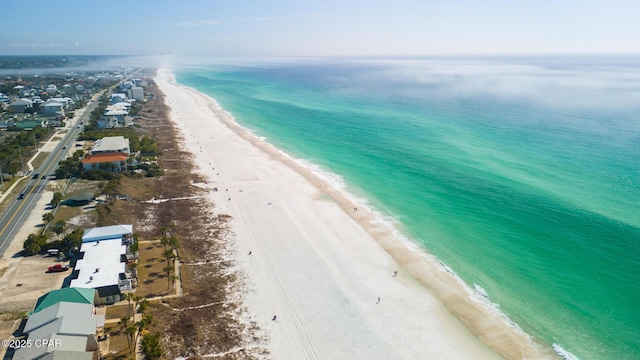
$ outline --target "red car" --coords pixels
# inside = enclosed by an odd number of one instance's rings
[[[55,265],[48,267],[48,272],[63,272],[69,270],[69,266],[68,265],[56,264]]]

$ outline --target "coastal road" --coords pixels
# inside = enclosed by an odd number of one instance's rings
[[[33,209],[42,194],[45,190],[49,180],[53,175],[60,161],[66,158],[70,151],[75,151],[75,141],[81,130],[82,124],[86,124],[92,111],[99,105],[96,101],[92,101],[87,106],[83,113],[76,121],[64,137],[47,157],[41,165],[30,173],[31,178],[27,182],[22,191],[14,196],[5,198],[5,201],[11,202],[0,218],[0,256],[2,256],[29,214]],[[22,193],[24,198],[20,199]]]

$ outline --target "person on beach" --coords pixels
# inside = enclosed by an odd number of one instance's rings
[[[252,253],[252,251],[249,251],[248,255],[251,255]]]
[[[394,271],[393,277],[396,277],[397,275],[397,271]]]
[[[380,297],[378,297],[377,300],[376,304],[379,304],[380,302]]]
[[[277,317],[275,314],[272,319],[272,321],[276,321]]]

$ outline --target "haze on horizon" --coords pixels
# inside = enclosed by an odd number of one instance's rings
[[[538,1],[464,0],[453,2],[447,0],[351,1],[332,0],[305,2],[291,0],[222,2],[199,0],[185,2],[165,0],[145,0],[116,4],[112,2],[89,2],[82,0],[55,1],[33,0],[27,4],[18,0],[4,0],[2,6],[4,31],[0,32],[0,55],[152,55],[168,52],[189,55],[241,56],[353,56],[532,54],[640,54],[640,28],[637,24],[640,2],[629,0],[612,2],[593,0]]]

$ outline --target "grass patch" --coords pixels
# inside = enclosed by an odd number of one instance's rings
[[[43,164],[45,160],[50,154],[49,152],[40,152],[35,158],[32,162],[34,169],[38,169]]]
[[[82,212],[81,208],[79,207],[74,207],[60,206],[56,212],[54,220],[52,223],[55,224],[55,222],[60,220],[67,221],[72,218],[81,214]]]
[[[136,291],[136,296],[147,297],[153,297],[161,295],[165,295],[174,291],[168,287],[166,275],[162,269],[166,266],[166,262],[163,257],[164,247],[158,243],[156,244],[144,242],[140,244],[139,255],[138,273],[139,279],[138,287]]]
[[[107,354],[102,354],[104,359],[108,359],[112,360],[119,359],[135,359],[135,354],[130,355],[130,351],[128,339],[125,332],[123,332],[121,326],[118,324],[106,324],[104,330],[109,336],[109,350]]]
[[[27,311],[0,311],[0,321],[12,321],[25,318],[27,317]]]
[[[106,181],[98,181],[79,179],[69,185],[66,190],[64,195],[64,199],[67,199],[76,195],[83,193],[90,193],[95,194],[100,192],[100,183],[106,183]]]
[[[129,306],[128,304],[126,305],[112,305],[107,307],[106,312],[106,319],[119,319],[123,317],[127,317],[130,316],[129,310]],[[132,301],[131,308],[133,308],[134,304]],[[133,315],[133,311],[131,311],[131,315]]]
[[[155,184],[157,180],[153,178],[147,178],[143,177],[139,178],[122,177],[119,181],[119,186],[118,188],[121,193],[126,194],[131,198],[137,200],[142,200],[142,201],[150,199],[155,196],[158,197],[154,193]]]

